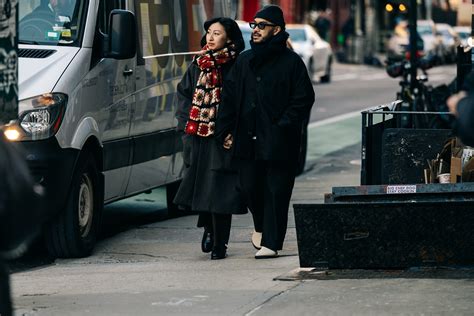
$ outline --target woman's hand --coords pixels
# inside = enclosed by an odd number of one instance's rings
[[[230,134],[228,134],[225,139],[224,142],[223,147],[226,149],[231,149],[233,142],[233,136]]]

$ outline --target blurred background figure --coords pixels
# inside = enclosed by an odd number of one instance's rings
[[[448,98],[447,104],[451,113],[453,113],[456,118],[455,126],[454,127],[456,135],[460,138],[463,143],[468,146],[474,146],[474,72],[471,72],[465,79],[462,89],[457,93]]]
[[[331,26],[331,22],[329,18],[329,12],[326,10],[321,10],[323,11],[318,11],[318,14],[316,19],[314,23],[314,27],[318,33],[320,37],[326,41],[330,40],[329,39],[329,33]]]
[[[348,41],[350,37],[355,35],[355,30],[354,17],[352,16],[350,16],[343,25],[341,30],[343,37],[343,47],[346,48],[348,47]]]
[[[41,191],[41,187],[35,186],[26,163],[23,159],[22,156],[13,145],[5,140],[3,132],[0,129],[0,240],[0,316],[7,316],[12,315],[12,306],[10,296],[9,275],[5,260],[16,258],[26,250],[28,242],[32,240],[41,227],[44,217],[42,213],[40,203]]]

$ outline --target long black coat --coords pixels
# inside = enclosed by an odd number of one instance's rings
[[[461,139],[464,144],[470,146],[474,146],[474,92],[469,92],[467,96],[459,101],[457,107],[458,117],[455,128],[457,134]]]
[[[229,132],[234,135],[233,155],[238,158],[280,161],[287,161],[291,163],[296,163],[300,146],[302,123],[309,115],[315,99],[313,87],[306,68],[301,58],[293,51],[285,47],[277,52],[272,52],[262,59],[258,58],[253,49],[243,52],[238,58],[224,84],[226,88],[223,92],[223,106],[216,124],[216,134],[222,142]],[[251,139],[256,136],[256,140]]]
[[[467,92],[467,96],[459,101],[457,107],[458,117],[456,121],[455,126],[456,133],[461,139],[464,144],[470,146],[474,146],[474,72],[470,72],[465,79],[462,89]]]
[[[184,134],[184,129],[188,118],[194,92],[200,72],[200,70],[196,64],[192,63],[178,85],[177,109],[176,116],[178,120],[178,130],[183,132],[183,159],[185,166],[183,179],[174,200],[175,204],[187,207],[195,211],[219,213],[224,214],[241,214],[247,212],[237,187],[239,180],[237,170],[231,167],[231,153],[224,149],[221,142],[216,142],[215,136],[203,137],[192,135]],[[224,78],[228,75],[231,64],[223,64],[222,73]],[[217,113],[218,118],[222,106],[219,106]]]

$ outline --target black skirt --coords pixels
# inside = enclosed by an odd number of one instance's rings
[[[220,214],[244,214],[248,211],[244,204],[239,188],[239,177],[237,169],[231,165],[231,152],[217,146],[215,137],[202,137],[186,134],[182,137],[183,143],[183,159],[185,167],[182,182],[174,199],[174,203],[181,206],[186,207],[194,211],[219,213]]]

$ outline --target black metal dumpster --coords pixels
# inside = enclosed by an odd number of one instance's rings
[[[353,187],[335,187],[325,198],[325,204],[295,204],[294,208],[300,263],[300,267],[316,267],[334,269],[374,269],[403,268],[415,266],[435,266],[474,265],[474,213],[472,209],[474,198],[474,183],[424,184],[423,168],[427,159],[432,159],[443,147],[444,141],[452,134],[450,129],[399,128],[399,123],[406,115],[430,117],[442,120],[447,113],[393,111],[394,104],[378,107],[362,113],[361,186]]]
[[[374,269],[403,268],[417,266],[435,266],[470,265],[474,264],[474,183],[458,183],[452,184],[382,185],[374,185],[355,187],[334,187],[331,194],[326,196],[325,204],[295,204],[294,208],[300,263],[300,267],[313,267],[337,269],[357,268],[362,269]]]

